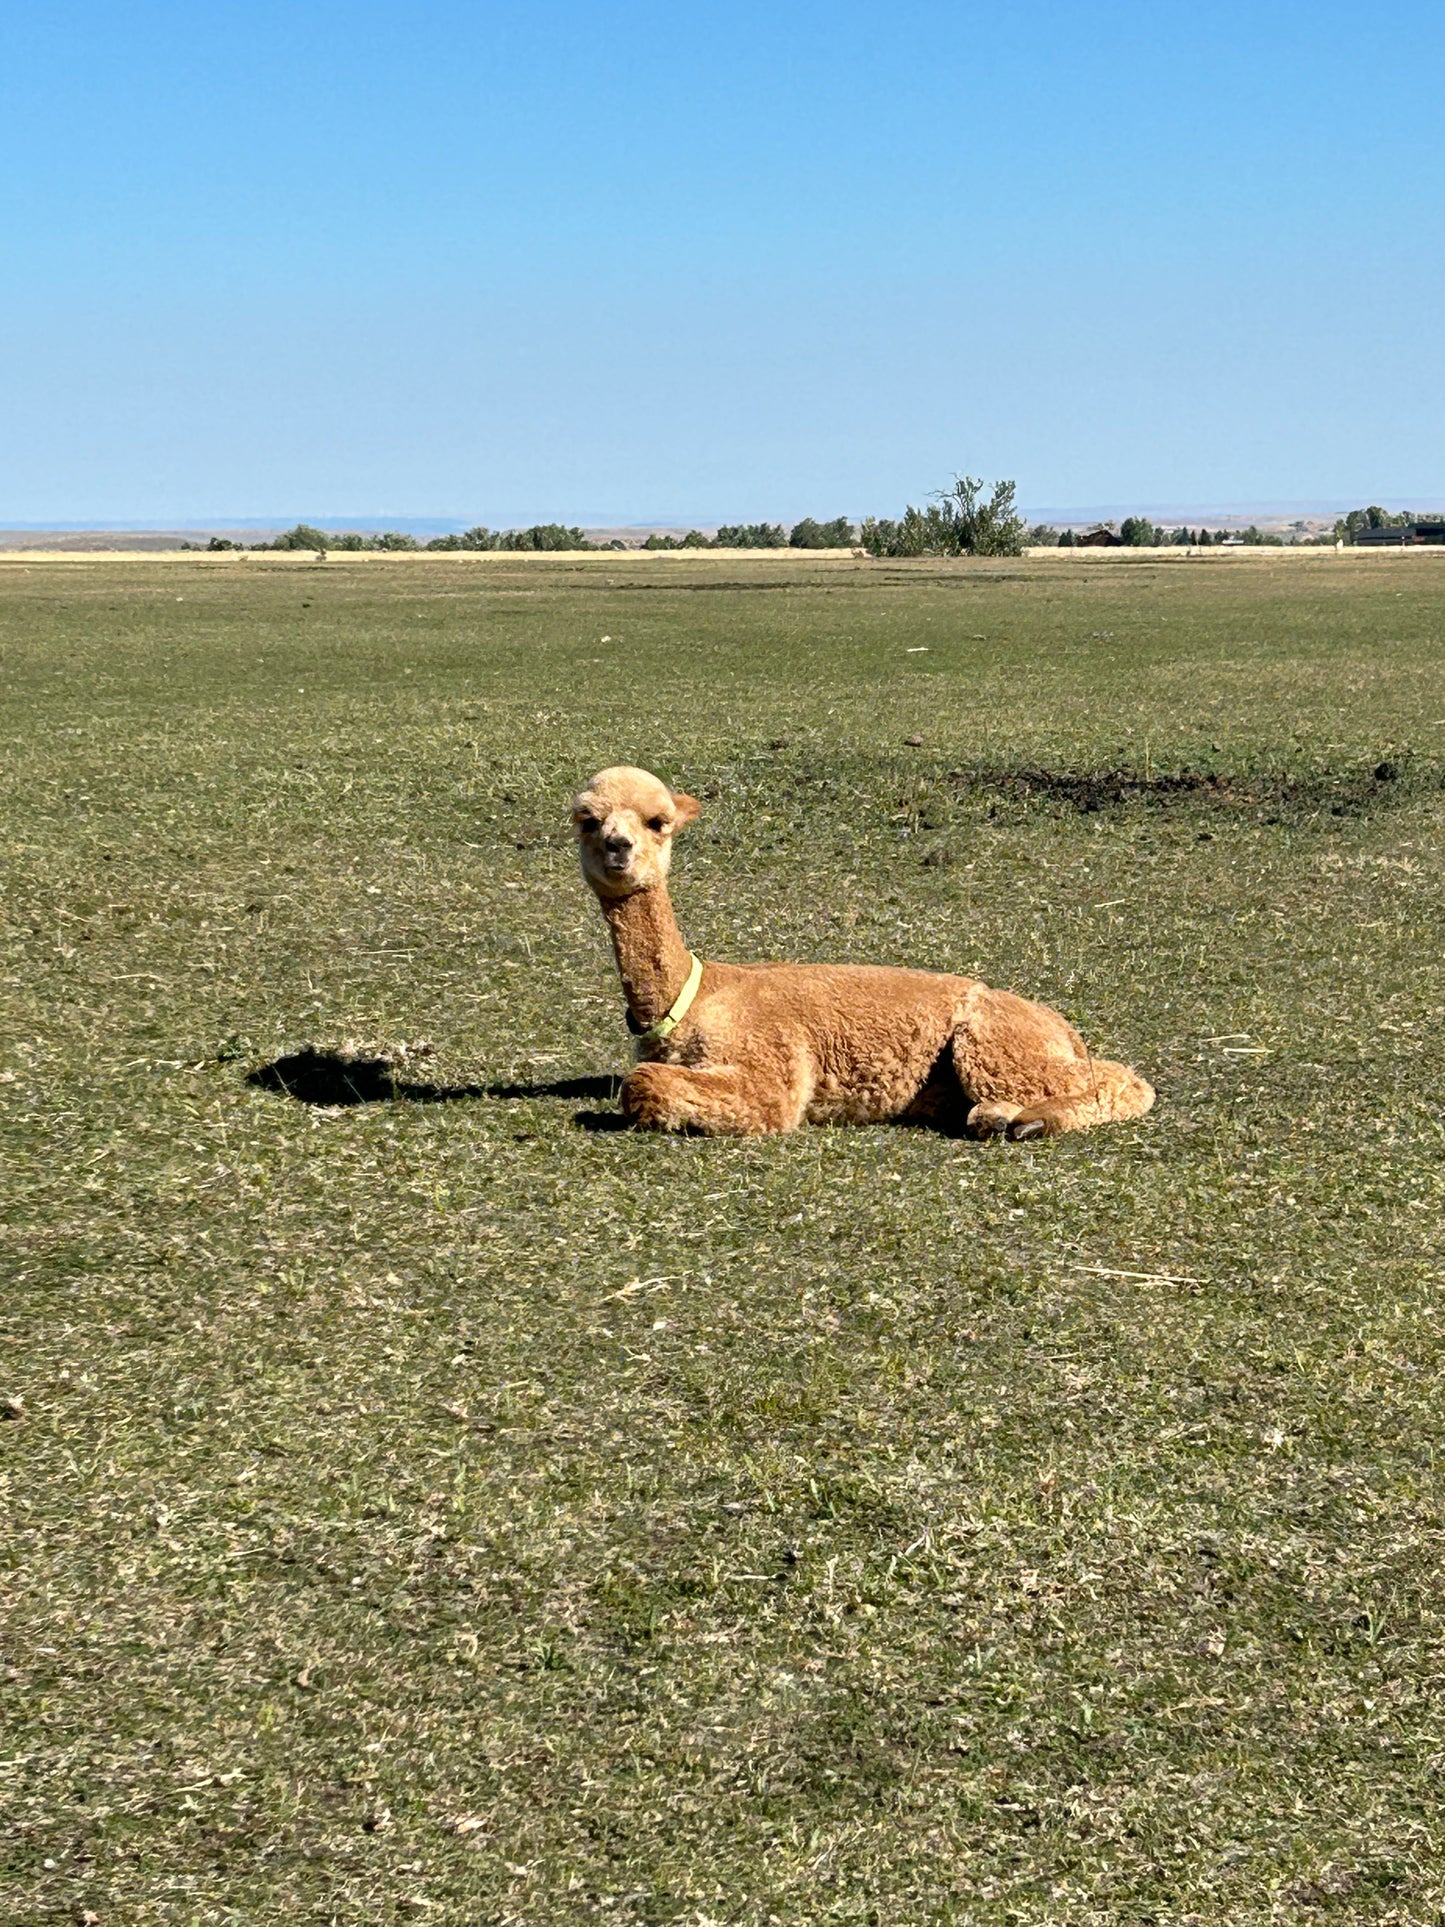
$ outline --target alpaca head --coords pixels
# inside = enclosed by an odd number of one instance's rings
[[[673,792],[655,776],[637,767],[620,766],[606,769],[593,778],[575,800],[571,818],[578,834],[583,875],[600,898],[615,899],[661,885],[669,872],[672,833],[699,814],[699,804],[690,796]]]

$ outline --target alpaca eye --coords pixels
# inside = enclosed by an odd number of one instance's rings
[[[662,833],[667,826],[665,817],[657,816],[649,820],[648,824],[648,828],[655,833]]]
[[[578,827],[585,836],[595,833],[599,827],[597,819],[584,815],[578,819]]]

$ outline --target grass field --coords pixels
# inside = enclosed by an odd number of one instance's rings
[[[643,560],[32,562],[0,566],[0,768],[4,778],[0,1068],[5,1354],[0,1916],[7,1922],[879,1923],[1423,1922],[1445,1914],[1441,1028],[1445,1026],[1445,558],[1320,556],[1235,565]],[[660,1140],[608,1128],[628,1046],[604,931],[562,827],[578,780],[614,761],[640,761],[705,801],[673,872],[682,927],[702,956],[866,959],[956,969],[1048,999],[1160,1088],[1143,1123],[1029,1146],[976,1145],[904,1129],[811,1130],[779,1141]]]

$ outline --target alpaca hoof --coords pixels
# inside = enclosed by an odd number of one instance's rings
[[[1019,1118],[1010,1123],[1007,1129],[1007,1135],[1010,1140],[1016,1142],[1030,1141],[1044,1135],[1047,1128],[1045,1121],[1038,1118]]]
[[[975,1138],[984,1139],[1005,1135],[1014,1113],[1006,1106],[982,1103],[973,1106],[966,1119],[966,1128]]]

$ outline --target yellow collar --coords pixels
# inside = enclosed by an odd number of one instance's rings
[[[635,1033],[640,1044],[665,1040],[682,1022],[692,1005],[699,987],[703,971],[702,961],[693,955],[690,972],[682,990],[672,1007],[656,1024]]]

